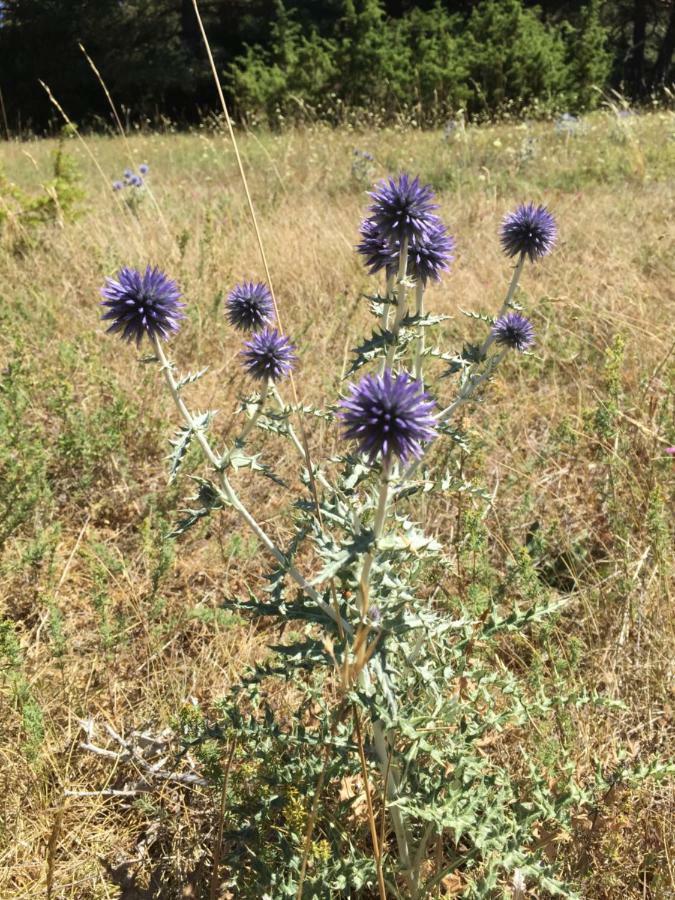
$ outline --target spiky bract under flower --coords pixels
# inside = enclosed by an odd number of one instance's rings
[[[294,352],[295,348],[286,336],[282,334],[276,329],[266,328],[253,336],[251,340],[245,343],[245,348],[242,352],[245,368],[254,379],[278,381],[290,373],[297,358]]]
[[[121,333],[121,337],[129,341],[134,340],[140,345],[143,336],[147,335],[151,341],[156,337],[166,340],[173,333],[179,331],[179,321],[185,317],[181,310],[186,305],[178,301],[181,295],[176,283],[158,268],[147,266],[143,274],[133,268],[125,267],[120,270],[115,279],[106,277],[106,284],[100,291],[104,299],[101,305],[108,308],[102,320],[113,320],[107,332]]]
[[[492,330],[496,343],[523,352],[529,348],[534,342],[534,327],[528,318],[516,312],[510,312],[496,320]]]
[[[272,297],[268,287],[262,282],[255,283],[251,281],[237,284],[227,297],[226,303],[228,321],[235,327],[243,331],[256,331],[271,323],[274,317],[274,309]]]
[[[389,241],[420,240],[425,234],[431,222],[433,210],[437,208],[430,185],[420,185],[418,176],[411,180],[407,174],[402,174],[396,179],[390,178],[382,180],[370,194],[373,202],[370,207],[371,218],[378,227],[381,237]]]
[[[557,237],[557,227],[553,217],[546,207],[530,203],[522,205],[504,218],[501,227],[500,237],[503,250],[508,256],[527,255],[532,263],[551,252]]]
[[[373,374],[366,375],[360,382],[349,386],[350,395],[341,401],[339,415],[342,420],[345,438],[356,440],[362,453],[368,456],[371,463],[380,455],[387,463],[394,457],[404,461],[411,457],[419,457],[422,452],[422,444],[436,437],[436,420],[432,412],[436,404],[424,390],[422,384],[406,373],[395,375],[387,368],[383,375]]]

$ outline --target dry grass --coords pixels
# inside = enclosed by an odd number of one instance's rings
[[[0,896],[25,900],[50,892],[53,898],[201,896],[205,890],[218,797],[170,789],[134,803],[91,797],[64,799],[63,788],[98,789],[118,779],[108,761],[81,752],[78,718],[94,717],[125,733],[137,726],[160,732],[193,696],[208,710],[243,667],[263,652],[264,638],[218,612],[220,597],[257,586],[264,564],[258,549],[228,513],[183,541],[175,552],[160,538],[186,488],[167,487],[162,459],[174,414],[154,372],[137,364],[135,352],[103,335],[96,304],[102,279],[119,265],[157,262],[178,279],[189,302],[189,321],[175,347],[177,362],[186,368],[211,363],[210,373],[191,393],[196,408],[218,407],[217,430],[227,435],[237,394],[246,389],[236,359],[239,342],[223,321],[221,300],[236,280],[263,274],[230,149],[224,137],[206,131],[191,135],[134,135],[127,144],[134,163],[149,162],[155,203],[147,199],[136,218],[119,205],[79,143],[67,145],[81,167],[87,195],[79,219],[41,229],[34,244],[16,254],[17,223],[6,224],[0,260],[0,360],[5,380],[17,378],[24,425],[34,436],[19,450],[25,483],[33,483],[29,460],[44,459],[34,483],[45,490],[2,547],[0,611],[20,644],[0,659],[0,780],[6,801],[0,815]],[[549,125],[511,125],[472,130],[450,142],[437,133],[391,132],[356,134],[318,130],[246,137],[241,144],[286,328],[301,346],[300,395],[321,404],[336,398],[343,361],[369,323],[358,297],[369,284],[352,249],[366,197],[349,170],[355,145],[375,153],[377,175],[407,167],[439,188],[442,213],[458,242],[458,258],[451,276],[433,290],[429,306],[452,316],[442,340],[449,348],[470,337],[475,324],[460,315],[460,309],[495,310],[509,272],[495,236],[500,216],[520,199],[545,200],[555,212],[563,238],[555,254],[524,277],[525,298],[540,335],[534,358],[505,366],[491,390],[491,403],[465,420],[478,449],[471,471],[496,495],[495,509],[486,520],[496,564],[512,555],[534,531],[545,538],[542,571],[570,600],[566,613],[550,636],[547,652],[569,662],[569,680],[618,704],[585,706],[555,734],[534,735],[544,748],[571,740],[579,778],[591,777],[595,764],[610,772],[624,755],[632,762],[673,755],[672,662],[672,465],[663,451],[675,442],[672,400],[675,120],[666,112],[619,122],[610,114],[596,115],[583,135],[563,138]],[[587,898],[675,897],[673,785],[648,780],[636,786],[622,784],[558,851]],[[49,175],[50,142],[0,144],[0,164],[10,180],[36,192]],[[593,429],[594,414],[608,394],[607,352],[618,333],[625,336],[615,434],[608,442]],[[273,535],[283,536],[289,496],[259,480],[246,492]],[[111,182],[129,162],[123,141],[98,137],[86,142]],[[429,503],[426,512],[440,538],[451,542],[459,519],[455,497]],[[121,860],[137,857],[142,887],[122,887]],[[337,448],[336,432],[318,424],[311,443],[325,453]],[[270,454],[286,472],[297,463],[273,442]],[[449,592],[465,590],[468,575],[459,573]],[[513,665],[532,648],[515,647]],[[528,136],[536,141],[532,159],[525,151]]]

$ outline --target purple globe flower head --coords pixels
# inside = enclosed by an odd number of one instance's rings
[[[124,186],[122,182],[118,180],[114,180],[112,184],[112,190],[116,192],[122,190]]]
[[[356,440],[362,453],[368,456],[371,465],[380,454],[387,464],[395,457],[404,461],[411,457],[419,457],[422,452],[422,444],[436,437],[436,419],[432,413],[435,403],[424,390],[422,384],[406,373],[395,375],[387,368],[383,375],[371,374],[365,376],[358,384],[349,385],[350,395],[341,401],[339,413],[344,429],[343,438]]]
[[[492,333],[496,342],[501,345],[523,352],[534,344],[534,328],[529,319],[516,312],[510,312],[496,320],[492,329]]]
[[[365,264],[370,274],[374,275],[386,268],[388,273],[396,270],[398,257],[398,250],[392,247],[390,243],[382,234],[376,222],[371,218],[365,218],[360,227],[361,240],[355,250],[365,258]]]
[[[139,173],[143,176],[147,175],[149,171],[149,165],[145,163],[143,163],[139,165]]]
[[[371,217],[379,229],[382,237],[388,240],[419,240],[423,238],[431,222],[432,210],[436,209],[433,192],[429,185],[420,185],[418,176],[411,180],[407,174],[401,174],[397,180],[391,178],[380,181],[374,191],[370,193],[373,202],[370,207]]]
[[[515,211],[504,217],[501,227],[500,236],[503,251],[510,257],[525,255],[533,262],[551,252],[557,238],[557,227],[554,219],[546,207],[530,203],[519,206]]]
[[[106,278],[106,284],[100,291],[104,299],[101,305],[109,309],[101,319],[113,321],[106,332],[112,333],[121,332],[121,337],[128,341],[135,340],[139,346],[144,335],[152,340],[156,337],[166,340],[172,334],[179,330],[179,321],[185,317],[181,310],[186,305],[178,301],[181,295],[175,282],[171,280],[157,267],[152,268],[148,265],[143,274],[133,268],[123,267],[115,278]]]
[[[455,246],[455,241],[448,233],[446,227],[437,216],[432,216],[433,220],[423,238],[410,243],[408,254],[408,272],[425,286],[429,280],[440,281],[442,271],[449,271],[450,263],[454,258],[452,252]]]
[[[292,370],[297,357],[294,352],[295,348],[286,336],[282,334],[276,329],[266,328],[253,336],[251,340],[245,343],[245,350],[241,351],[244,361],[245,368],[252,377],[258,380],[270,380],[274,382],[278,381],[289,374]]]
[[[227,297],[226,303],[228,321],[236,328],[242,331],[256,331],[269,324],[274,320],[274,308],[272,296],[267,286],[261,282],[255,283],[251,281],[237,284]]]
[[[125,169],[123,174],[125,181],[130,181],[135,177],[133,172],[131,169],[127,168],[128,169]]]
[[[133,175],[130,180],[130,184],[134,187],[139,188],[143,185],[143,181],[141,177],[137,175]]]

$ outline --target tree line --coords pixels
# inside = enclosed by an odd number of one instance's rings
[[[383,123],[405,117],[422,125],[440,124],[460,108],[473,118],[523,112],[583,111],[597,105],[604,91],[615,89],[640,102],[672,81],[675,40],[675,0],[491,0],[321,0],[201,0],[200,8],[228,98],[237,118],[279,125],[290,120],[318,119],[338,123],[349,116]],[[0,133],[42,132],[56,126],[58,116],[41,83],[46,84],[74,122],[108,128],[111,118],[105,95],[81,48],[86,50],[125,116],[134,121],[194,123],[216,107],[214,89],[191,0],[1,0],[0,5]]]

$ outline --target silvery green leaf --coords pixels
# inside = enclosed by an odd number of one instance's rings
[[[179,379],[176,385],[177,389],[179,390],[188,384],[194,383],[204,376],[208,372],[208,367],[206,367],[194,373],[188,373]]]
[[[167,458],[170,460],[170,473],[169,478],[170,484],[174,480],[182,464],[183,460],[189,449],[194,432],[190,426],[181,426],[175,438],[171,439],[169,442],[173,449]]]
[[[185,508],[181,510],[185,515],[179,521],[169,536],[173,538],[183,534],[200,520],[208,516],[214,510],[222,509],[225,504],[217,488],[210,480],[194,476],[190,476],[198,485],[198,492],[192,499],[198,503],[194,508]]]

